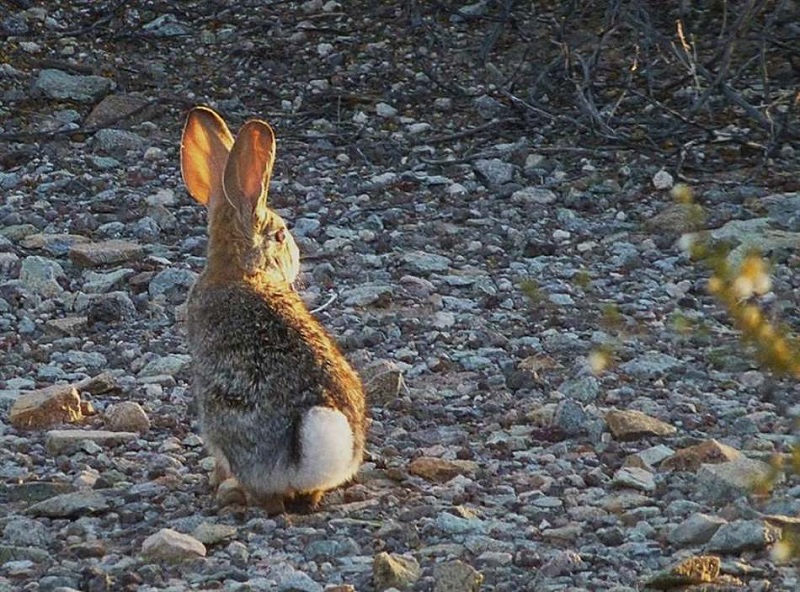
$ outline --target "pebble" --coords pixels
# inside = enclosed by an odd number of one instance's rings
[[[413,557],[383,552],[376,554],[372,564],[374,589],[378,592],[382,592],[394,588],[401,590],[411,587],[419,578],[421,574],[419,563]]]
[[[46,436],[46,448],[51,455],[71,454],[84,449],[86,443],[92,443],[97,446],[104,447],[112,447],[135,439],[139,436],[135,432],[73,429],[75,430],[50,430]]]
[[[671,544],[681,547],[700,545],[706,543],[722,525],[726,524],[727,521],[722,518],[716,516],[700,513],[692,515],[672,529],[669,534],[669,540]]]
[[[128,262],[141,258],[143,251],[141,245],[129,241],[119,240],[111,240],[102,242],[79,243],[72,246],[69,252],[70,259],[77,264],[86,267],[97,267]]]
[[[52,69],[42,69],[33,85],[33,91],[39,93],[50,99],[61,100],[69,100],[81,103],[93,103],[112,90],[115,85],[112,79],[99,76],[72,75],[60,70]]]
[[[433,592],[478,592],[484,579],[483,575],[471,566],[459,560],[455,560],[437,564],[433,573],[434,583]]]
[[[26,513],[36,517],[59,518],[76,518],[105,512],[109,510],[110,506],[108,497],[99,491],[80,491],[56,495],[32,505],[26,509]]]
[[[124,401],[108,406],[103,415],[105,425],[110,431],[121,432],[130,432],[145,433],[150,430],[151,423],[149,418],[143,408],[138,403],[131,401]]]
[[[38,256],[30,256],[24,258],[21,263],[19,279],[23,286],[33,293],[48,298],[58,297],[63,292],[63,288],[58,281],[66,277],[63,269],[59,263],[53,260]]]
[[[671,425],[638,411],[632,410],[612,410],[607,413],[605,418],[612,435],[619,440],[635,440],[649,436],[670,436],[678,430]]]
[[[164,528],[144,539],[142,546],[142,555],[153,560],[160,561],[177,562],[199,558],[206,556],[206,547],[200,541],[189,535],[183,534],[168,528]]]

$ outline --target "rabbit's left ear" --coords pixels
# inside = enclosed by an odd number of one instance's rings
[[[269,184],[274,163],[276,146],[275,137],[272,129],[266,122],[259,120],[250,120],[241,128],[231,149],[223,175],[223,189],[228,200],[241,211],[248,211],[261,216],[265,214]]]
[[[181,169],[183,178],[189,192],[196,201],[207,206],[224,198],[222,178],[225,165],[234,140],[224,120],[209,107],[194,107],[189,113],[184,127],[181,144]]]

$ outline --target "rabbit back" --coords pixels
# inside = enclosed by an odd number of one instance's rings
[[[202,274],[188,301],[188,337],[193,360],[193,383],[198,404],[204,440],[214,455],[227,461],[233,473],[246,488],[259,494],[300,492],[329,489],[347,480],[355,473],[363,454],[365,434],[365,415],[363,390],[359,379],[320,324],[312,316],[294,291],[270,284],[205,285]]]

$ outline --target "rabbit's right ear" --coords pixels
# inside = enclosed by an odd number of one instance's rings
[[[181,169],[183,178],[189,192],[195,200],[208,207],[212,202],[217,202],[224,197],[222,179],[224,168],[234,140],[227,126],[221,117],[209,107],[194,107],[189,113],[184,127],[181,144]]]
[[[224,172],[223,181],[224,192],[229,201],[243,214],[247,215],[245,219],[254,214],[259,218],[266,214],[268,189],[274,163],[276,147],[274,134],[271,128],[266,122],[259,120],[250,120],[240,129],[230,153]]]

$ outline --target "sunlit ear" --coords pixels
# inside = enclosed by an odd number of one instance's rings
[[[184,182],[189,192],[195,200],[204,205],[223,198],[222,176],[229,152],[234,142],[232,135],[222,118],[209,107],[194,107],[189,113],[184,127],[181,144],[181,169]]]
[[[268,189],[273,167],[276,147],[274,134],[271,128],[266,122],[258,120],[250,120],[240,130],[228,157],[223,178],[223,186],[226,196],[237,208],[262,213],[266,207]]]

